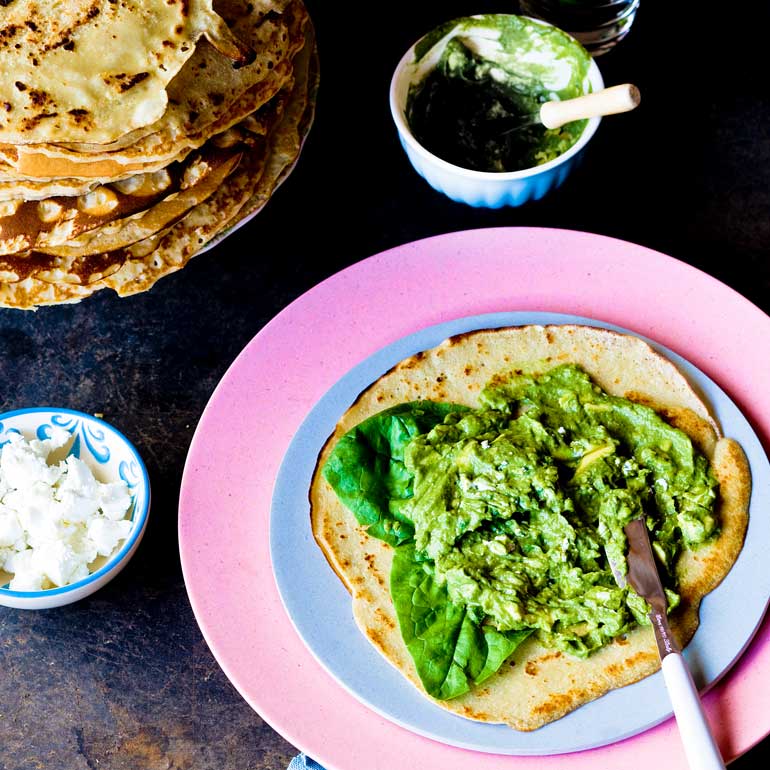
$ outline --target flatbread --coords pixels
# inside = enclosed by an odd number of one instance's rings
[[[190,156],[184,162],[150,174],[137,175],[124,182],[97,187],[90,196],[57,196],[41,201],[22,201],[0,203],[0,269],[14,271],[14,264],[24,262],[30,251],[59,255],[75,255],[115,249],[156,232],[174,217],[174,210],[178,211],[177,219],[188,209],[203,199],[198,194],[204,178],[215,174],[220,183],[232,169],[231,157],[242,153],[245,144],[233,151],[206,145],[205,150]],[[127,225],[137,232],[137,237],[128,236]],[[143,234],[136,228],[141,220]],[[187,208],[183,208],[185,199],[189,201]],[[221,170],[227,164],[231,168]]]
[[[154,123],[164,114],[168,101],[166,87],[193,54],[199,38],[204,34],[222,51],[244,63],[247,59],[246,48],[234,39],[223,19],[215,13],[209,0],[122,0],[118,3],[110,0],[17,0],[4,4],[0,32],[0,74],[9,87],[3,90],[3,107],[0,117],[0,142],[17,143],[56,141],[110,142],[134,129]]]
[[[153,124],[139,131],[124,134],[119,148],[82,144],[77,150],[54,142],[31,145],[0,145],[0,180],[44,181],[54,179],[96,179],[102,181],[124,178],[133,173],[154,171],[198,148],[213,135],[229,128],[273,98],[291,78],[293,58],[304,43],[303,31],[308,13],[300,2],[291,2],[280,14],[272,12],[266,16],[261,5],[241,0],[224,0],[216,6],[225,16],[235,18],[233,32],[258,53],[249,65],[237,68],[207,41],[201,41],[190,60],[168,87],[169,105]]]
[[[294,60],[292,83],[259,112],[247,118],[250,133],[262,138],[261,142],[246,152],[235,170],[213,194],[190,210],[183,219],[149,237],[116,251],[89,255],[73,261],[54,263],[49,260],[32,266],[21,279],[18,272],[0,271],[0,306],[29,309],[44,305],[77,302],[98,290],[110,287],[123,297],[147,290],[160,278],[180,269],[213,239],[245,217],[263,207],[296,161],[314,114],[318,81],[318,58],[312,27],[309,23],[304,33],[305,44]]]
[[[267,202],[295,164],[314,114],[318,67],[314,38],[310,30],[306,47],[298,57],[297,70],[297,81],[290,95],[283,118],[271,138],[269,153],[258,173],[247,165],[231,177],[218,193],[203,204],[194,208],[186,218],[162,237],[151,253],[127,260],[121,269],[104,280],[104,285],[115,290],[122,297],[148,290],[160,278],[184,267],[190,259],[215,237],[244,218],[260,210]]]
[[[566,362],[580,364],[605,391],[651,406],[690,436],[709,460],[720,484],[718,510],[722,528],[717,539],[679,558],[676,568],[683,603],[672,617],[675,633],[684,646],[697,628],[699,602],[724,578],[740,552],[746,531],[751,480],[747,461],[738,443],[723,436],[706,403],[672,363],[636,337],[584,326],[527,326],[467,333],[403,361],[368,388],[344,414],[320,455],[310,491],[312,532],[330,564],[352,596],[354,618],[362,633],[403,675],[424,692],[401,636],[389,592],[389,579],[393,550],[382,541],[369,537],[339,500],[320,471],[340,436],[369,416],[401,402],[425,399],[477,406],[478,394],[492,378],[520,369],[537,373]],[[462,697],[434,703],[472,720],[507,724],[518,730],[533,730],[556,719],[615,688],[627,685],[655,672],[660,664],[651,627],[640,627],[584,660],[547,648],[531,638],[523,643],[494,676]]]

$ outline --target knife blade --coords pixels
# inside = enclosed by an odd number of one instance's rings
[[[628,542],[628,568],[627,581],[640,597],[645,599],[652,609],[648,616],[653,627],[661,661],[669,654],[680,653],[681,649],[671,631],[667,615],[667,598],[661,582],[644,519],[638,518],[628,523],[624,529]]]
[[[689,767],[693,770],[725,770],[725,765],[705,715],[698,693],[678,643],[672,633],[667,619],[667,601],[652,550],[644,517],[639,517],[628,523],[624,528],[628,542],[628,570],[625,576],[619,573],[618,565],[609,565],[622,588],[626,582],[650,605],[649,618],[653,629],[661,661],[661,668],[673,708]]]

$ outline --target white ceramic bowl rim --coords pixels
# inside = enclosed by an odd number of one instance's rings
[[[142,483],[146,492],[141,510],[135,510],[132,520],[133,525],[130,535],[117,552],[113,554],[103,566],[85,578],[64,586],[36,591],[22,591],[5,588],[0,588],[0,596],[32,599],[56,596],[77,590],[94,582],[113,569],[131,549],[134,544],[141,535],[149,513],[150,495],[149,477],[144,462],[135,447],[122,433],[109,423],[93,415],[67,408],[53,407],[34,407],[0,413],[0,423],[4,420],[21,415],[48,412],[53,412],[71,415],[104,426],[126,445],[136,461],[140,471]]]
[[[391,80],[389,95],[390,109],[398,130],[404,140],[418,153],[440,167],[471,179],[505,181],[523,179],[536,175],[554,168],[575,155],[586,145],[596,131],[601,121],[600,117],[590,118],[579,138],[569,149],[552,160],[534,167],[508,172],[492,172],[469,169],[450,163],[430,152],[414,137],[405,116],[405,106],[399,103],[396,93],[403,80],[407,77],[407,66],[414,61],[415,48],[425,36],[424,35],[411,46],[398,63]],[[604,81],[595,59],[591,58],[588,73],[589,80],[594,91],[604,89]],[[522,16],[538,24],[553,26],[539,19]]]

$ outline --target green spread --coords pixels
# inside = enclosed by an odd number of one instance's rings
[[[556,129],[547,129],[537,121],[540,105],[546,101],[567,99],[581,95],[588,90],[587,74],[590,58],[578,43],[558,29],[513,15],[489,15],[458,20],[432,33],[417,49],[417,63],[438,57],[436,64],[410,88],[406,111],[408,123],[417,140],[431,152],[449,162],[465,168],[490,172],[504,172],[534,167],[554,159],[571,147],[579,139],[587,121],[577,121]]]
[[[605,394],[576,366],[564,365],[538,378],[522,375],[483,391],[482,408],[466,414],[454,412],[428,433],[414,438],[405,451],[405,465],[414,474],[414,496],[407,513],[415,525],[415,547],[434,561],[437,579],[446,583],[451,600],[480,608],[498,630],[535,629],[546,644],[584,656],[628,630],[635,621],[646,623],[645,606],[633,592],[618,587],[609,568],[605,552],[624,570],[626,543],[623,527],[632,519],[646,514],[656,552],[670,570],[682,546],[694,547],[712,535],[717,527],[713,512],[716,485],[705,458],[694,451],[689,437],[665,423],[651,408]],[[679,598],[670,590],[669,601],[674,607]]]
[[[539,376],[518,373],[489,385],[482,393],[478,410],[415,401],[373,416],[342,438],[324,468],[324,475],[370,533],[396,546],[390,588],[403,635],[426,689],[435,697],[453,697],[494,672],[520,641],[532,632],[546,645],[584,657],[646,619],[647,604],[629,588],[619,588],[608,565],[608,555],[622,571],[626,570],[624,524],[644,515],[656,553],[664,566],[670,606],[678,604],[673,566],[682,548],[695,548],[716,533],[718,524],[714,512],[717,484],[706,459],[694,449],[689,436],[665,423],[651,408],[603,392],[579,366],[561,365]]]

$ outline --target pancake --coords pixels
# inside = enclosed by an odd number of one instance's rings
[[[3,89],[3,110],[0,119],[0,142],[17,143],[56,141],[110,142],[130,131],[156,122],[165,112],[168,101],[166,87],[193,54],[199,38],[204,35],[223,52],[243,63],[248,59],[246,46],[236,41],[223,19],[213,11],[210,0],[121,0],[120,4],[106,0],[74,0],[65,4],[54,0],[16,0],[4,4],[0,32],[0,69],[15,85]]]
[[[4,93],[14,89],[23,94],[8,101],[6,124],[0,108],[0,305],[28,309],[44,304],[76,301],[108,286],[123,295],[149,289],[160,277],[179,269],[206,244],[265,203],[296,159],[313,110],[315,87],[310,95],[309,62],[316,55],[306,9],[300,0],[167,0],[127,0],[118,4],[104,0],[77,0],[56,16],[61,5],[50,0],[16,0],[0,25],[0,67],[14,68],[23,57],[46,53],[52,65],[18,65],[31,77],[20,89],[7,79]],[[22,133],[17,112],[31,97],[36,107],[43,93],[57,102],[56,114],[34,114]],[[88,93],[89,105],[80,107],[73,101],[97,71],[107,73]],[[110,68],[113,56],[125,63],[124,84]],[[77,127],[64,125],[64,113],[80,119]],[[98,130],[93,130],[91,104],[100,116]],[[107,35],[109,52],[101,59],[93,54],[104,46]],[[68,75],[47,88],[55,70]],[[151,60],[153,64],[134,73],[133,66]]]
[[[478,395],[489,381],[513,371],[541,372],[566,362],[579,364],[605,392],[651,406],[670,423],[686,432],[709,460],[719,484],[717,511],[722,526],[718,536],[694,551],[684,551],[675,566],[682,602],[671,618],[674,631],[683,646],[697,630],[699,601],[719,584],[737,558],[745,537],[751,481],[747,462],[739,444],[723,435],[706,402],[676,367],[639,338],[584,326],[528,326],[473,332],[455,337],[434,348],[404,360],[363,392],[343,416],[320,454],[310,491],[312,533],[331,566],[351,594],[354,620],[367,640],[420,691],[426,694],[400,633],[388,586],[394,549],[365,533],[322,475],[320,471],[340,437],[369,416],[396,404],[423,399],[477,406]],[[437,705],[472,720],[506,724],[518,730],[534,730],[613,690],[652,674],[661,666],[651,627],[639,627],[584,659],[544,647],[533,636],[526,640],[490,679],[453,700],[432,700]]]
[[[269,150],[263,164],[243,164],[221,189],[207,201],[193,209],[188,216],[160,238],[152,252],[138,256],[134,253],[117,272],[104,280],[103,284],[123,296],[145,291],[162,277],[182,268],[197,253],[215,238],[264,207],[295,164],[314,115],[318,70],[314,39],[309,32],[308,42],[297,63],[297,83],[288,95],[286,108],[277,127],[270,135]]]
[[[256,109],[270,101],[291,78],[292,64],[288,60],[280,63],[263,82],[244,95],[235,108],[223,114],[215,124],[207,127],[211,133],[201,132],[180,135],[172,142],[153,145],[157,154],[149,159],[128,160],[126,155],[100,158],[70,154],[64,157],[34,144],[30,153],[18,148],[15,164],[0,162],[0,184],[21,180],[29,183],[48,184],[62,180],[82,185],[104,184],[110,181],[118,181],[139,173],[151,173],[165,167],[173,162],[183,160],[188,153],[204,144],[210,136],[225,131]],[[131,152],[141,152],[139,144],[132,146]]]
[[[116,234],[128,224],[134,227],[140,218],[147,229],[144,237],[160,229],[165,210],[173,208],[179,212],[185,198],[191,200],[189,207],[201,201],[191,198],[200,188],[202,178],[215,172],[221,182],[233,167],[219,173],[220,167],[229,163],[230,158],[239,151],[220,149],[213,145],[185,159],[184,163],[172,165],[155,173],[136,175],[122,182],[102,186],[80,196],[56,196],[40,201],[19,201],[0,203],[0,256],[23,258],[23,253],[32,250],[52,254],[70,254],[115,248],[133,242],[122,236],[124,243],[103,240],[105,233]],[[97,235],[104,245],[98,246]]]
[[[160,278],[182,268],[190,259],[216,237],[265,204],[296,161],[314,113],[318,78],[317,56],[312,28],[309,24],[303,36],[304,47],[294,58],[293,79],[274,99],[239,124],[255,139],[244,153],[233,172],[203,201],[193,206],[181,220],[123,248],[76,257],[55,257],[49,254],[27,253],[26,270],[15,264],[15,271],[0,263],[0,306],[30,309],[43,305],[76,302],[103,288],[113,288],[121,297],[148,290]],[[232,136],[224,132],[220,137],[220,144],[228,144]],[[237,149],[237,142],[229,149]]]
[[[89,179],[61,178],[42,180],[31,180],[16,178],[0,182],[0,203],[20,201],[36,201],[59,196],[77,196],[88,192],[101,184],[101,180]]]
[[[201,41],[187,64],[168,86],[168,107],[148,129],[124,135],[125,146],[117,149],[96,145],[72,149],[57,143],[38,143],[34,145],[0,145],[0,181],[18,178],[28,180],[68,179],[118,179],[134,173],[154,171],[198,148],[210,137],[232,126],[270,100],[291,77],[291,60],[303,44],[303,31],[308,15],[301,3],[292,1],[281,14],[272,12],[266,16],[260,6],[240,0],[225,0],[216,6],[234,20],[234,33],[258,53],[250,64],[237,68],[206,41]]]

